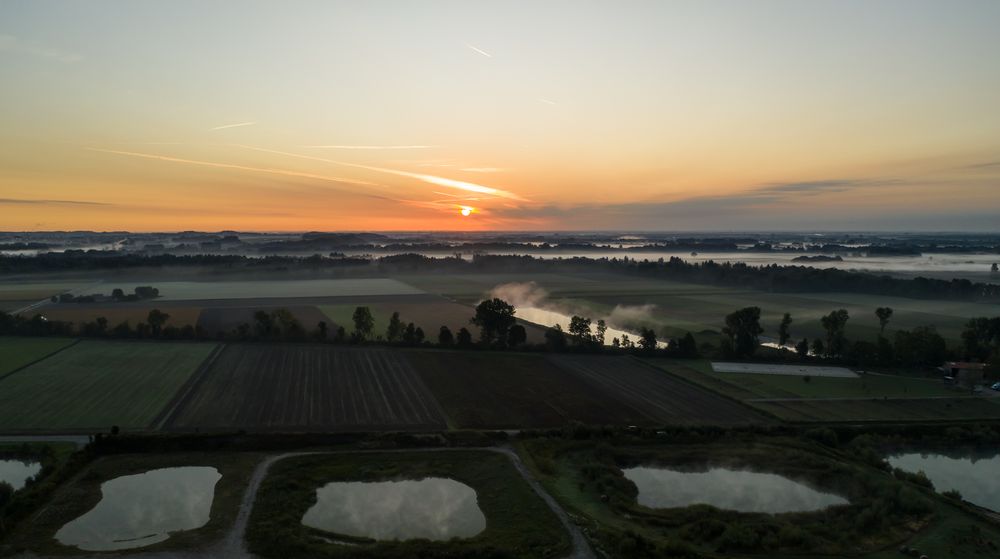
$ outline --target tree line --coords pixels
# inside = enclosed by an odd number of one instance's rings
[[[476,255],[470,260],[454,257],[435,258],[419,254],[390,255],[377,258],[309,256],[269,256],[257,258],[240,255],[149,255],[72,251],[61,253],[44,253],[33,257],[17,256],[0,256],[0,273],[24,273],[75,270],[111,270],[138,267],[211,267],[234,271],[310,271],[323,270],[348,276],[413,272],[482,273],[581,272],[614,272],[667,280],[785,292],[848,292],[925,299],[1000,301],[1000,284],[975,282],[964,279],[904,278],[832,268],[823,269],[804,266],[769,265],[755,266],[743,263],[687,262],[677,257],[655,260],[638,260],[627,258],[538,258],[526,255]]]

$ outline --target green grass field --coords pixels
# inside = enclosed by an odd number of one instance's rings
[[[286,458],[273,465],[258,494],[247,531],[250,550],[261,557],[338,557],[396,559],[419,557],[515,557],[533,559],[565,556],[570,549],[568,536],[556,517],[517,472],[507,457],[497,453],[480,451],[334,454]],[[478,505],[486,519],[486,527],[481,533],[470,538],[441,541],[413,540],[379,542],[357,538],[345,540],[355,545],[345,545],[342,537],[306,527],[301,522],[303,515],[316,500],[316,489],[332,481],[381,481],[418,480],[429,477],[450,478],[476,490]],[[383,503],[387,515],[393,515],[393,503]],[[330,538],[336,538],[341,541],[335,544]]]
[[[1000,398],[967,397],[967,393],[945,386],[936,380],[912,377],[869,374],[857,379],[846,378],[812,377],[808,383],[800,376],[713,372],[709,361],[665,359],[646,360],[671,374],[731,398],[737,399],[757,409],[780,419],[793,422],[906,421],[943,421],[1000,419]],[[779,401],[760,401],[763,399],[791,399]]]
[[[965,396],[967,392],[943,384],[940,380],[898,376],[868,374],[858,378],[810,377],[808,381],[799,376],[737,373],[714,373],[723,380],[746,389],[761,398],[856,398],[879,397],[930,397]]]
[[[215,346],[206,343],[120,342],[86,341],[0,380],[0,431],[57,431],[61,430],[102,431],[113,425],[126,429],[144,429],[165,406]]]
[[[0,337],[0,378],[9,373],[34,361],[41,359],[54,352],[66,347],[75,341],[70,338],[50,338]]]

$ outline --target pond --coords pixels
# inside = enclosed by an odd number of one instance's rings
[[[942,492],[952,490],[958,491],[965,500],[1000,513],[1000,454],[995,453],[983,454],[969,454],[957,457],[953,457],[941,454],[913,453],[906,453],[887,457],[891,466],[915,473],[921,471],[933,482],[937,491]]]
[[[30,460],[8,459],[0,459],[0,482],[10,483],[15,490],[23,488],[27,479],[36,475],[41,469],[40,463]]]
[[[464,484],[451,479],[430,477],[418,480],[367,482],[331,482],[317,489],[317,503],[306,512],[301,521],[304,525],[331,533],[382,540],[403,540],[419,538],[437,540],[472,537],[485,529],[486,519],[479,507],[475,490]]]
[[[626,478],[635,483],[639,490],[638,503],[649,508],[665,508],[684,507],[696,504],[706,504],[722,509],[744,512],[765,513],[780,513],[816,511],[830,506],[848,504],[847,500],[837,495],[821,492],[780,475],[722,468],[712,468],[703,472],[687,472],[658,467],[634,467],[623,470]]]
[[[223,476],[213,467],[175,467],[153,470],[140,474],[123,476],[104,482],[101,486],[102,496],[100,502],[88,512],[63,526],[54,536],[60,543],[89,551],[107,551],[142,547],[167,540],[171,532],[196,529],[208,523],[214,496],[215,485]]]

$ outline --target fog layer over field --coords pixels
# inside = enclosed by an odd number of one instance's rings
[[[517,311],[516,316],[524,320],[550,327],[560,324],[564,330],[568,329],[569,320],[572,315],[579,315],[592,320],[592,329],[596,327],[596,321],[603,319],[609,327],[606,333],[606,343],[610,344],[612,339],[623,335],[636,336],[639,327],[652,323],[655,305],[649,304],[635,306],[617,305],[606,315],[594,316],[593,310],[583,310],[550,298],[548,292],[534,281],[528,282],[515,282],[498,285],[487,294],[491,298],[498,297],[513,305]]]

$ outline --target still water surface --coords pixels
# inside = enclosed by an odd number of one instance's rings
[[[431,478],[417,480],[369,482],[331,482],[317,489],[317,502],[303,516],[302,523],[307,526],[332,533],[383,540],[404,540],[418,538],[437,540],[473,537],[485,528],[486,520],[478,505],[475,489],[449,478]]]
[[[41,467],[40,463],[32,461],[25,461],[14,459],[5,459],[0,461],[0,482],[10,483],[15,490],[23,488],[27,479],[34,476],[40,471]]]
[[[554,327],[557,323],[561,326],[564,332],[568,333],[571,316],[552,310],[528,306],[522,307],[518,306],[516,310],[516,318],[547,327]],[[638,333],[621,330],[608,326],[605,333],[605,345],[611,345],[614,338],[622,339],[625,335],[633,342],[638,343],[641,338]],[[592,324],[591,332],[596,333],[596,318]],[[657,347],[667,347],[666,342],[657,342]]]
[[[847,500],[837,495],[817,491],[803,484],[779,475],[721,468],[712,468],[704,472],[685,472],[658,467],[634,467],[623,470],[625,477],[635,483],[639,491],[638,504],[652,508],[665,508],[684,507],[696,504],[707,504],[722,509],[744,512],[769,513],[801,512],[819,510],[830,506],[848,504]]]
[[[956,489],[965,500],[1000,513],[1000,454],[972,455],[957,458],[939,454],[908,453],[889,457],[888,461],[894,467],[913,472],[923,471],[934,484],[937,491],[942,492]]]
[[[209,522],[215,486],[222,476],[214,467],[176,467],[153,470],[140,474],[119,477],[102,483],[102,500],[90,511],[63,526],[54,536],[60,543],[89,551],[107,551],[143,547],[168,539],[171,532],[200,528]]]

